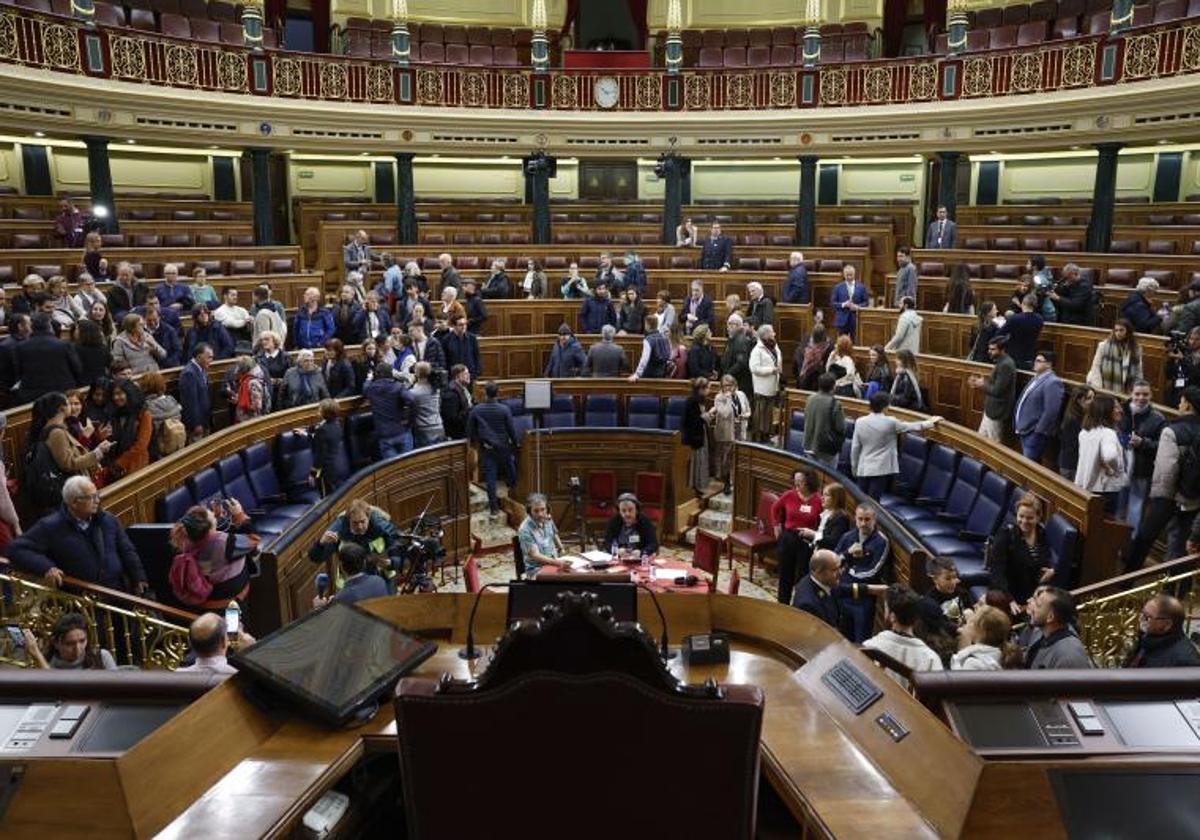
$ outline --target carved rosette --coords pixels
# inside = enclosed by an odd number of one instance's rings
[[[981,57],[969,59],[964,62],[962,93],[963,97],[991,95],[992,91],[993,70],[992,61],[988,58]]]
[[[418,71],[416,87],[418,102],[422,104],[437,105],[443,104],[444,88],[441,70],[433,69],[423,69]]]
[[[731,108],[748,108],[753,106],[753,77],[749,74],[731,74],[725,76],[725,106]]]
[[[194,47],[179,45],[170,45],[166,51],[166,67],[168,83],[178,86],[196,86],[198,78],[198,69],[196,53]]]
[[[552,104],[555,109],[563,109],[570,110],[578,108],[579,103],[577,85],[577,81],[575,77],[563,74],[555,76],[552,85],[551,94]]]
[[[820,81],[820,105],[840,105],[846,103],[846,94],[847,82],[845,70],[839,69],[821,70]]]
[[[1063,85],[1069,87],[1090,86],[1095,76],[1095,51],[1096,47],[1095,42],[1074,46],[1066,50],[1063,59],[1063,72],[1062,77]]]
[[[7,59],[16,59],[18,55],[18,43],[15,18],[12,14],[2,14],[0,18],[0,58]]]
[[[368,99],[372,101],[389,102],[393,100],[393,74],[390,66],[372,65],[367,68],[366,75],[366,87]]]
[[[685,107],[689,110],[708,110],[711,102],[711,88],[710,77],[705,74],[694,74],[685,77],[685,90],[684,95]]]
[[[346,97],[348,88],[347,79],[347,70],[346,65],[339,63],[325,62],[320,65],[320,94],[322,99],[340,100]]]
[[[476,72],[466,72],[459,75],[462,105],[474,107],[481,107],[487,105],[487,88],[486,79],[482,73]]]
[[[769,87],[770,91],[770,103],[772,107],[794,107],[796,103],[796,86],[794,73],[789,72],[776,72],[771,74]]]
[[[910,100],[921,101],[934,99],[937,95],[937,87],[938,79],[937,66],[933,63],[923,63],[911,67],[909,77],[908,96]]]
[[[1180,62],[1183,70],[1195,70],[1200,69],[1200,26],[1194,26],[1186,29],[1183,37]],[[0,54],[2,54],[3,34],[0,30]]]
[[[503,78],[503,99],[505,108],[527,108],[529,103],[529,79],[526,73],[506,73]]]
[[[1159,41],[1157,36],[1153,34],[1129,37],[1126,42],[1123,75],[1123,79],[1136,79],[1145,78],[1157,75],[1159,58]]]
[[[242,54],[231,52],[223,52],[219,54],[218,67],[218,82],[222,89],[233,92],[244,92],[247,88],[247,70],[245,60]]]
[[[53,68],[63,70],[70,70],[81,72],[78,37],[74,29],[61,25],[48,25],[42,28],[42,40],[43,54],[48,65]]]
[[[141,81],[145,79],[145,59],[142,40],[119,36],[110,37],[110,48],[112,75],[116,77],[133,79]]]
[[[864,95],[868,102],[879,103],[890,100],[892,87],[892,67],[868,67],[863,74],[863,87]]]
[[[636,77],[636,107],[645,110],[659,110],[662,106],[662,88],[659,77],[650,75]]]
[[[302,82],[300,63],[296,59],[273,56],[273,86],[274,94],[278,96],[298,96],[301,92]]]
[[[1010,89],[1019,92],[1033,92],[1041,89],[1042,81],[1044,54],[1040,51],[1020,53],[1016,55],[1011,65],[1010,76]]]

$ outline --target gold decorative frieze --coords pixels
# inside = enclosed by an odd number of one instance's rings
[[[1070,47],[1064,51],[1063,61],[1062,84],[1067,87],[1074,87],[1091,85],[1095,76],[1095,62],[1096,46],[1095,41]]]
[[[170,45],[166,51],[166,67],[168,80],[172,85],[187,87],[196,85],[198,78],[198,68],[196,52],[194,47],[181,45]]]
[[[796,84],[794,72],[772,72],[770,80],[770,99],[772,107],[794,107],[796,100]]]
[[[662,106],[662,87],[660,77],[649,75],[636,76],[636,107],[641,110],[659,110]]]
[[[845,103],[847,98],[847,81],[846,72],[841,69],[822,69],[820,77],[820,98],[821,104],[830,105],[841,105]]]
[[[863,74],[863,89],[866,100],[871,103],[879,103],[888,101],[891,97],[892,81],[892,67],[888,66],[868,67]]]
[[[471,107],[481,107],[487,105],[487,85],[485,77],[482,72],[466,72],[461,74],[461,92],[462,104]]]
[[[1159,37],[1157,33],[1127,37],[1124,60],[1123,79],[1139,79],[1152,77],[1157,75],[1159,58]]]
[[[915,65],[910,68],[908,91],[908,99],[916,101],[933,100],[937,95],[938,71],[935,63],[923,63]]]
[[[690,110],[706,110],[710,107],[711,95],[710,77],[706,74],[692,74],[685,77],[685,94],[684,99],[686,108]]]
[[[19,49],[15,18],[12,14],[0,14],[0,59],[16,60],[19,56]]]
[[[111,71],[113,76],[141,81],[145,79],[145,66],[144,43],[141,39],[119,36],[110,37]]]
[[[1193,71],[1200,69],[1200,26],[1191,26],[1185,30],[1182,42],[1180,64],[1182,70]],[[2,33],[0,33],[0,46],[3,39]]]
[[[220,52],[218,60],[218,82],[223,90],[231,92],[244,92],[248,89],[247,78],[247,71],[245,58],[241,54],[230,52]]]
[[[340,100],[346,97],[348,88],[347,77],[347,69],[346,64],[326,62],[320,65],[320,96],[324,99]]]
[[[504,76],[503,86],[504,108],[526,108],[529,104],[529,78],[527,73],[512,73]]]
[[[280,96],[298,96],[302,89],[302,76],[300,64],[296,59],[273,56],[273,66],[274,94]]]
[[[725,92],[726,106],[734,108],[748,108],[753,106],[753,75],[740,73],[738,74],[728,74],[724,76],[726,85]]]
[[[366,84],[368,100],[382,102],[391,102],[394,97],[393,75],[391,66],[373,65],[367,68]]]
[[[963,69],[962,96],[966,97],[990,95],[992,91],[993,67],[991,59],[986,57],[970,58],[964,62]]]
[[[1044,54],[1040,51],[1017,54],[1012,61],[1010,73],[1010,88],[1015,91],[1025,93],[1040,90],[1042,86],[1043,63]]]
[[[417,71],[416,86],[418,104],[427,105],[439,105],[443,104],[444,87],[442,75],[442,71],[437,69],[421,69]]]
[[[42,30],[42,46],[46,62],[53,69],[81,72],[79,41],[76,29],[62,25],[45,25]]]
[[[569,110],[578,107],[577,77],[565,74],[559,74],[554,77],[551,90],[553,108]]]

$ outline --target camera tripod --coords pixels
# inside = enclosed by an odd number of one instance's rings
[[[576,525],[574,536],[578,542],[580,552],[587,551],[589,540],[582,496],[582,488],[576,484],[572,484],[570,488],[571,493],[569,502],[563,513],[563,520],[567,519],[568,514],[574,513]]]

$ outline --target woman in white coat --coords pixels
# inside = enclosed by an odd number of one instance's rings
[[[1112,396],[1100,393],[1095,396],[1085,415],[1079,435],[1079,455],[1075,478],[1075,485],[1104,497],[1106,511],[1111,514],[1116,513],[1120,491],[1129,484],[1129,479],[1126,469],[1125,454],[1116,430],[1120,425],[1123,413],[1122,405]]]
[[[768,442],[771,436],[774,413],[774,404],[780,388],[782,369],[782,354],[776,342],[774,327],[765,323],[757,329],[758,341],[749,356],[749,366],[752,377],[754,397],[752,432],[752,439],[757,442]]]
[[[852,440],[851,457],[852,472],[860,488],[868,495],[877,500],[887,489],[891,479],[899,470],[897,435],[904,432],[930,429],[942,420],[939,415],[923,421],[901,422],[883,413],[890,402],[889,394],[877,391],[870,399],[870,414],[856,421]]]

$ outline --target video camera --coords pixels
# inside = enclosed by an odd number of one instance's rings
[[[582,502],[583,492],[581,482],[578,476],[571,476],[569,480],[569,488],[572,500],[577,505]]]
[[[557,171],[557,160],[547,155],[543,152],[537,152],[524,158],[524,171],[526,175],[533,176],[545,175],[550,178],[556,177]]]
[[[1179,330],[1172,330],[1166,338],[1166,353],[1173,354],[1186,355],[1189,351],[1187,339],[1189,333]]]

